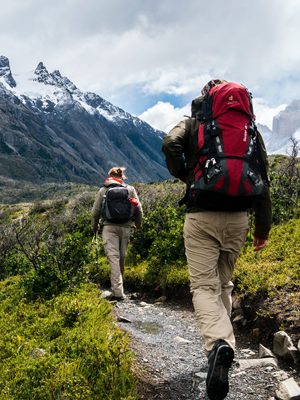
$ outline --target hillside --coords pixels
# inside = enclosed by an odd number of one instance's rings
[[[67,181],[97,184],[99,176],[103,178],[113,165],[124,165],[127,169],[127,174],[130,180],[138,180],[144,182],[163,180],[169,176],[161,152],[162,132],[156,130],[146,123],[110,103],[94,93],[80,91],[67,77],[63,77],[58,70],[49,73],[42,61],[32,73],[15,76],[10,69],[9,59],[1,55],[0,60],[0,169],[2,177],[38,183]]]

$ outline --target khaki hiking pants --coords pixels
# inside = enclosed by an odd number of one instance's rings
[[[112,293],[115,296],[120,297],[124,296],[123,279],[126,252],[130,239],[130,227],[126,227],[117,225],[103,225],[102,238],[104,247],[110,266],[110,274]]]
[[[187,213],[185,218],[184,231],[185,248],[190,277],[190,283],[196,317],[204,343],[205,350],[209,352],[217,339],[224,339],[234,350],[235,346],[235,339],[230,318],[232,306],[231,293],[233,288],[232,277],[233,269],[241,248],[246,238],[248,230],[248,217],[246,212],[226,212],[205,211],[193,213]]]

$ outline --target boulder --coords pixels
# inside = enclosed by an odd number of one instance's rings
[[[277,368],[278,364],[277,365],[277,360],[273,358],[263,358],[261,359],[240,359],[238,362],[240,371],[241,370],[243,370],[253,368],[265,367],[269,367],[269,366]]]
[[[261,344],[259,346],[259,357],[262,358],[271,357],[276,358],[276,357],[273,352],[269,349],[265,347]]]
[[[300,400],[300,388],[296,382],[293,378],[290,378],[286,380],[281,382],[279,388],[276,392],[276,398],[279,400]]]
[[[292,358],[295,364],[299,361],[300,357],[300,355],[298,349],[294,346],[292,341],[288,334],[284,331],[280,331],[274,334],[273,345],[273,352],[277,355],[286,358]]]

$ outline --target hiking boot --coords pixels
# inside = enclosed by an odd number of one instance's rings
[[[109,301],[118,301],[116,302],[124,301],[125,299],[125,297],[123,296],[115,296],[113,295],[108,298]]]
[[[228,343],[223,340],[218,340],[212,350],[208,356],[208,371],[206,381],[206,388],[208,396],[210,400],[224,400],[229,390],[228,373],[230,367],[231,367],[234,356],[234,350],[230,347]]]

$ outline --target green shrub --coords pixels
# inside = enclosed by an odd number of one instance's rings
[[[96,257],[95,254],[93,258],[92,256],[93,262],[91,262],[87,265],[88,277],[89,281],[96,283],[103,286],[104,285],[109,285],[110,283],[110,267],[107,258],[104,256],[99,256],[97,261],[96,262]]]
[[[282,287],[289,288],[296,288],[300,286],[300,250],[299,246],[300,240],[300,219],[295,219],[272,228],[268,245],[265,249],[255,254],[252,246],[247,248],[239,258],[234,273],[234,277],[239,291],[251,294],[259,292],[267,293],[270,295]]]
[[[276,156],[271,159],[270,168],[270,173],[271,185],[270,189],[272,204],[273,221],[277,224],[293,218],[300,218],[300,205],[299,201],[300,187],[300,164],[298,156],[299,150],[299,142],[292,140],[292,144],[291,155],[288,157]]]
[[[132,239],[132,242],[129,253],[129,257],[131,257],[132,262],[138,262],[144,259],[150,258],[154,256],[163,263],[171,262],[184,259],[183,225],[184,217],[184,212],[182,208],[171,206],[167,206],[164,204],[156,203],[154,209],[144,216],[143,223],[143,228],[135,233]]]
[[[3,260],[1,264],[0,279],[5,279],[11,276],[14,276],[20,274],[25,274],[30,270],[31,266],[30,262],[24,254],[18,252],[14,249],[13,251],[9,252]]]
[[[36,259],[32,266],[31,270],[24,276],[23,282],[28,298],[33,299],[43,296],[49,298],[58,294],[66,289],[75,287],[82,282],[87,281],[88,277],[88,272],[87,265],[90,261],[89,247],[86,236],[79,232],[76,232],[72,234],[68,233],[63,237],[55,239],[55,251],[52,244],[50,250],[46,242],[46,248],[40,247],[35,254]]]
[[[176,263],[168,264],[163,263],[158,259],[153,257],[133,266],[131,265],[127,266],[125,272],[125,277],[126,287],[131,287],[142,290],[151,291],[155,290],[158,291],[169,289],[175,293],[177,288],[188,287],[189,283],[189,276],[186,262],[182,261],[177,261]]]

